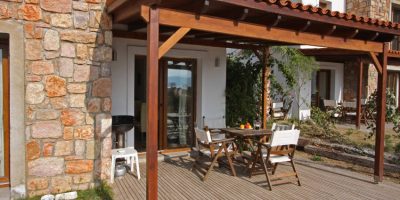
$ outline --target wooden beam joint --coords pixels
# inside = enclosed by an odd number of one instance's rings
[[[298,34],[305,31],[310,27],[311,23],[311,21],[307,21],[297,32],[297,34]]]
[[[382,66],[377,57],[375,53],[373,52],[369,52],[369,54],[373,62],[373,63],[377,70],[380,75],[382,72]]]
[[[277,26],[282,19],[282,16],[281,15],[277,15],[276,17],[271,24],[267,25],[267,29],[269,30],[273,27]]]
[[[199,11],[197,12],[195,17],[197,18],[195,19],[199,19],[201,15],[202,15],[208,12],[210,5],[210,4],[209,0],[204,0],[204,2]]]
[[[159,59],[165,55],[173,46],[179,42],[179,40],[183,38],[191,29],[189,28],[181,27],[162,44],[159,48],[158,52],[158,57]]]

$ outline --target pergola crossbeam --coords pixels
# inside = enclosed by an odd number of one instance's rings
[[[162,57],[176,44],[180,41],[179,40],[183,38],[191,29],[189,28],[181,27],[162,44],[159,48],[158,58],[160,59]]]
[[[374,51],[378,53],[382,52],[382,43],[351,39],[344,40],[343,38],[329,36],[321,37],[321,35],[310,33],[299,33],[292,31],[278,28],[266,29],[264,26],[242,22],[236,25],[231,20],[207,16],[203,16],[200,18],[196,19],[195,14],[188,13],[167,9],[160,8],[160,24],[169,26],[182,27],[187,27],[192,29],[212,32],[230,35],[252,38],[269,41],[275,41],[299,45],[305,44],[310,45],[352,50],[370,51]],[[141,6],[141,14],[144,19],[148,21],[149,6]]]

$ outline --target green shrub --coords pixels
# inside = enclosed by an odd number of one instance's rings
[[[333,122],[329,113],[322,111],[320,108],[316,107],[312,107],[311,112],[311,118],[316,124],[322,128],[327,129],[329,129],[333,127]]]
[[[400,142],[396,144],[394,148],[394,151],[399,154],[400,154]]]
[[[323,161],[322,157],[318,155],[314,154],[313,157],[309,158],[313,161]]]
[[[77,200],[112,200],[113,198],[113,192],[111,186],[104,182],[101,182],[100,185],[94,188],[89,189],[80,191],[77,191],[78,195],[78,196]],[[34,197],[26,198],[26,200],[40,200],[41,198],[41,196],[36,196]]]
[[[393,152],[394,148],[394,145],[392,139],[390,135],[385,135],[385,139],[383,140],[385,140],[384,149],[386,152]]]

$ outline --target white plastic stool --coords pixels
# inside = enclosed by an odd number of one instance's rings
[[[111,175],[111,183],[115,182],[114,181],[115,169],[116,159],[119,158],[125,158],[130,164],[130,168],[132,173],[133,171],[133,162],[136,162],[136,170],[138,179],[140,180],[140,174],[139,165],[138,154],[134,147],[126,147],[128,148],[113,149],[112,152],[112,156]],[[133,160],[134,158],[135,160],[135,161]]]

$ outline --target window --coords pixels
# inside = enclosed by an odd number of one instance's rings
[[[392,9],[392,21],[398,23],[400,23],[400,5],[396,4],[393,4]],[[400,50],[400,40],[398,37],[396,38],[392,41],[392,46],[391,44],[392,50]]]
[[[332,10],[332,2],[325,0],[320,0],[319,3],[319,7],[326,9]]]

